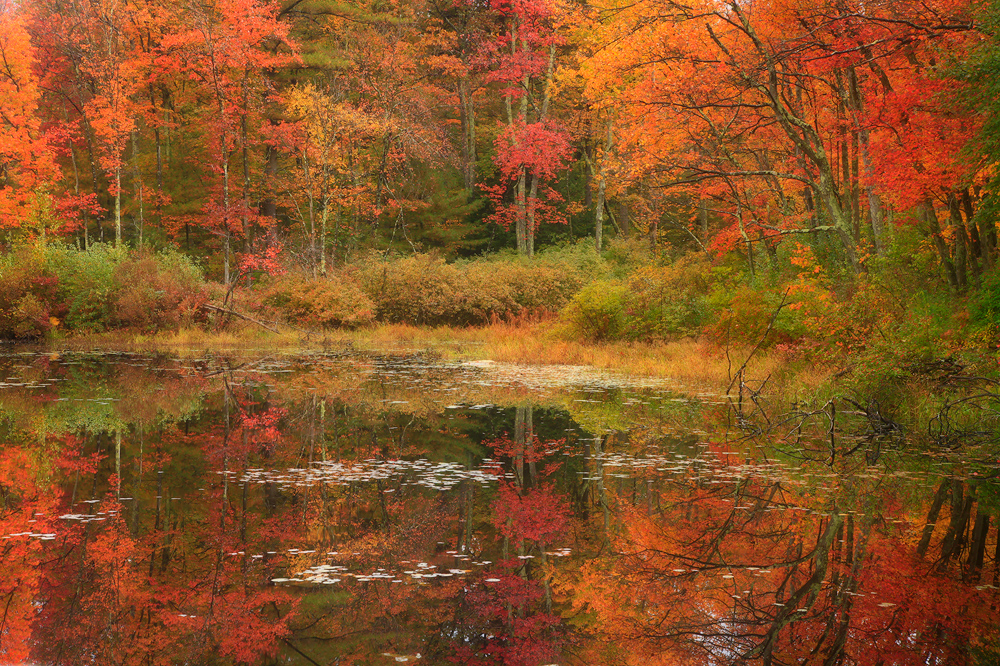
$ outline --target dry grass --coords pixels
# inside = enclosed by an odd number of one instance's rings
[[[459,360],[487,359],[500,362],[530,365],[561,365],[588,366],[635,376],[670,379],[682,385],[703,387],[717,391],[726,389],[733,375],[750,354],[750,346],[737,346],[726,350],[711,342],[690,339],[659,343],[591,343],[565,338],[550,322],[524,324],[496,324],[492,326],[460,329],[448,328],[424,328],[402,325],[383,326],[344,335],[354,347],[361,349],[381,349],[405,347],[413,349],[432,348],[447,358]],[[811,393],[830,376],[831,369],[815,365],[796,367],[782,354],[766,350],[755,353],[747,365],[746,378],[769,379],[770,389],[784,392]]]
[[[587,365],[637,376],[667,378],[682,384],[710,387],[715,390],[724,389],[729,385],[732,376],[750,353],[749,348],[735,348],[727,350],[709,342],[690,339],[659,343],[633,343],[619,342],[595,344],[563,339],[550,335],[527,335],[521,334],[494,336],[489,345],[489,356],[494,360],[521,363]],[[757,352],[748,363],[746,376],[755,378],[776,377],[784,373],[786,364],[782,358],[769,352]]]
[[[100,348],[131,351],[188,350],[296,350],[351,347],[371,351],[410,351],[431,349],[448,360],[487,360],[526,365],[560,365],[587,366],[642,377],[666,378],[683,385],[702,387],[715,391],[726,389],[731,377],[751,352],[748,347],[721,348],[713,343],[688,339],[661,343],[591,343],[567,339],[549,321],[462,328],[441,327],[433,328],[390,323],[359,331],[342,331],[316,335],[287,329],[277,334],[255,327],[233,327],[224,331],[207,331],[195,328],[149,336],[120,331],[101,335],[68,338],[59,342],[61,348],[74,349]],[[813,390],[829,377],[830,369],[816,366],[792,368],[782,354],[759,350],[748,364],[746,377],[762,379],[769,376],[772,390],[801,392]]]
[[[247,350],[272,349],[305,349],[319,346],[315,342],[308,340],[306,336],[296,331],[276,333],[250,327],[242,329],[238,328],[221,331],[209,331],[199,328],[184,328],[177,331],[152,334],[145,334],[124,330],[62,338],[52,344],[62,349],[77,350],[104,349],[118,351],[152,351],[192,349]]]

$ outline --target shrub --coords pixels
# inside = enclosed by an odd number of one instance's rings
[[[46,266],[44,251],[35,247],[24,247],[15,252],[0,258],[0,338],[11,339],[26,339],[38,337],[46,333],[64,312],[56,297],[60,279]]]
[[[377,319],[389,322],[423,324],[447,323],[454,315],[455,292],[459,279],[458,268],[445,264],[442,260],[426,254],[393,261],[371,262],[365,265],[359,273],[363,290],[375,302]]]
[[[1000,272],[995,271],[984,278],[976,296],[973,308],[973,318],[975,323],[983,327],[995,326],[1000,324]]]
[[[656,259],[647,236],[634,236],[630,238],[615,237],[609,240],[603,257],[611,267],[611,271],[618,277],[624,277],[636,270],[653,265]],[[592,245],[592,241],[588,239],[588,244]]]
[[[633,271],[626,281],[603,279],[596,280],[582,289],[560,314],[569,335],[592,340],[609,340],[613,339],[646,340],[672,338],[696,334],[701,329],[706,314],[705,295],[708,289],[707,274],[711,265],[703,256],[688,256],[668,265],[642,267]]]
[[[897,299],[883,287],[865,280],[859,280],[838,297],[815,298],[806,312],[804,324],[812,337],[838,347],[844,351],[854,351],[868,348],[877,337],[885,339],[886,333],[894,328],[897,322],[906,312]]]
[[[377,318],[382,321],[423,325],[467,325],[484,324],[496,319],[510,319],[525,312],[554,312],[564,306],[584,282],[583,274],[562,257],[545,260],[538,259],[531,261],[518,258],[496,258],[449,265],[442,259],[429,255],[416,255],[394,260],[373,259],[357,268],[356,273],[365,292],[373,301]]]
[[[208,300],[207,293],[200,271],[189,258],[174,251],[157,255],[141,250],[130,254],[115,267],[112,280],[113,290],[112,297],[114,308],[111,321],[114,326],[140,329],[147,331],[175,329],[182,324],[191,324],[202,315],[201,306]]]
[[[84,253],[65,246],[47,246],[46,251],[48,264],[60,277],[59,299],[65,304],[67,311],[64,323],[67,328],[82,331],[103,331],[113,326],[112,316],[115,305],[113,294],[115,290],[114,277],[115,269],[127,256],[124,249],[97,243]]]
[[[195,320],[200,314],[199,308],[207,299],[207,292],[199,270],[188,258],[173,252],[154,254],[146,250],[129,251],[99,244],[85,252],[59,245],[27,246],[2,258],[0,270],[0,338],[28,338],[41,336],[59,323],[69,330],[97,332],[119,327],[135,328],[147,331],[175,328],[182,323]]]
[[[569,326],[569,334],[585,339],[598,341],[619,339],[626,331],[626,312],[628,297],[628,288],[618,280],[597,280],[584,287],[560,313],[561,320]]]
[[[775,319],[775,313],[782,301],[783,291],[779,287],[740,285],[720,297],[718,292],[712,296],[711,305],[717,316],[707,330],[719,342],[735,341],[752,344],[762,341],[763,346],[800,341],[808,332],[802,321],[800,308],[794,307],[800,303],[795,297],[789,299]],[[764,338],[773,317],[774,323],[769,334]]]
[[[629,280],[629,300],[627,310],[627,337],[634,340],[672,338],[697,334],[703,326],[706,314],[705,297],[708,291],[707,274],[711,267],[710,262],[702,255],[689,255],[665,266],[647,266],[634,271]]]
[[[354,328],[370,324],[374,318],[374,304],[355,282],[343,276],[313,279],[287,274],[265,289],[263,301],[265,306],[274,308],[285,320],[301,322],[306,325],[328,328]]]
[[[575,243],[556,246],[546,249],[530,259],[523,257],[512,257],[516,261],[536,266],[548,266],[569,274],[576,275],[583,282],[607,275],[612,266],[595,249],[592,238],[582,238]]]

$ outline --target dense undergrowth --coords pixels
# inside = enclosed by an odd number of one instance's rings
[[[813,247],[801,243],[781,245],[769,262],[750,271],[744,258],[734,254],[719,259],[703,253],[653,256],[643,241],[620,242],[600,256],[586,243],[549,250],[530,260],[510,254],[449,263],[433,255],[392,256],[374,253],[316,278],[291,269],[277,275],[244,275],[232,290],[205,281],[196,263],[176,251],[121,250],[98,244],[84,252],[59,244],[25,245],[0,256],[0,338],[33,339],[126,330],[145,334],[197,327],[214,330],[246,323],[206,304],[273,325],[278,322],[310,331],[366,329],[379,324],[464,327],[541,322],[530,330],[552,347],[568,341],[593,345],[628,344],[654,345],[688,338],[720,349],[739,346],[767,351],[790,365],[835,367],[870,387],[895,385],[918,364],[955,355],[975,355],[977,372],[993,375],[986,361],[1000,342],[1000,279],[990,275],[960,294],[933,277],[935,258],[919,240],[902,234],[884,255],[868,258],[857,275],[817,257]]]
[[[33,339],[63,331],[90,333],[125,328],[147,332],[173,329],[205,320],[199,307],[208,300],[208,289],[200,271],[190,259],[177,252],[128,251],[98,244],[85,253],[57,244],[23,246],[0,257],[0,339]]]

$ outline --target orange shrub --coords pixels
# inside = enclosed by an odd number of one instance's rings
[[[26,339],[38,337],[46,333],[53,326],[53,319],[62,317],[65,310],[57,298],[59,279],[46,265],[44,252],[37,248],[26,247],[13,254],[0,258],[0,339]]]
[[[479,260],[467,263],[448,264],[442,259],[429,255],[417,255],[392,261],[370,261],[356,270],[362,287],[375,304],[376,317],[381,321],[422,325],[475,325],[518,317],[524,312],[554,312],[563,307],[583,284],[583,277],[579,272],[540,261],[527,262],[516,259],[506,260]]]
[[[374,307],[371,301],[355,282],[344,276],[333,276],[315,279],[290,274],[284,276],[264,290],[263,303],[265,307],[273,308],[277,314],[289,322],[298,322],[304,325],[325,328],[355,328],[373,323],[374,317]]]
[[[132,328],[150,331],[178,328],[182,324],[192,323],[202,315],[201,306],[208,301],[207,292],[198,269],[183,256],[175,253],[165,254],[157,256],[148,251],[140,250],[132,253],[114,269],[112,299],[113,307],[110,318],[112,326]]]

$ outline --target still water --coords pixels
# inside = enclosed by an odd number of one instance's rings
[[[927,415],[891,416],[887,406],[845,399],[811,407],[772,405],[754,392],[729,396],[572,368],[522,368],[489,363],[445,363],[426,353],[208,354],[160,355],[7,351],[0,359],[0,663],[67,664],[504,664],[995,664],[1000,550],[996,406],[990,387],[967,386]]]

